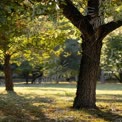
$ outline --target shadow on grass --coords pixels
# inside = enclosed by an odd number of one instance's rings
[[[33,97],[30,95],[24,95],[24,96],[16,94],[17,93],[10,93],[12,92],[9,93],[0,95],[0,121],[5,122],[16,122],[14,121],[19,122],[28,122],[32,121],[43,122],[54,122],[55,120],[49,118],[45,115],[44,114],[42,110],[45,106],[44,107],[43,103],[48,103],[48,104],[53,102],[54,101],[48,98],[40,98],[37,96]],[[37,104],[37,106],[35,105],[33,104]]]
[[[84,110],[84,111],[93,116],[97,118],[99,118],[103,119],[108,122],[116,122],[117,119],[120,118],[122,119],[122,116],[118,114],[112,112],[108,110],[96,109],[92,109],[90,110]]]
[[[116,95],[108,94],[110,95],[102,94],[101,95],[97,95],[97,99],[98,97],[97,101],[98,103],[101,102],[101,104],[102,105],[98,105],[98,108],[96,109],[84,109],[84,108],[80,110],[79,109],[79,113],[81,110],[81,114],[82,112],[84,113],[88,113],[90,115],[89,118],[91,117],[91,119],[94,118],[98,119],[96,118],[102,119],[108,122],[122,122],[122,108],[121,110],[122,106],[121,108],[122,104],[122,95]],[[91,121],[89,120],[88,122],[92,122],[92,119]],[[103,105],[102,104],[104,104],[105,102],[105,106]],[[113,105],[115,106],[110,106]],[[76,109],[71,109],[74,110]]]
[[[118,95],[106,94],[100,94],[102,95],[97,95],[97,100],[98,102],[111,103],[122,103],[122,95]]]
[[[104,94],[100,94],[102,95],[97,95],[97,102],[100,103],[98,102],[104,103],[108,103],[105,105],[109,104],[109,106],[105,106],[105,107],[102,106],[97,109],[85,110],[87,113],[93,116],[103,119],[108,122],[121,122],[116,120],[118,119],[119,120],[120,118],[122,122],[122,110],[120,110],[121,108],[119,110],[115,108],[117,107],[116,104],[120,104],[118,105],[121,106],[122,100],[122,95],[116,95],[108,94],[110,95]],[[114,108],[111,106],[112,104],[115,105]]]

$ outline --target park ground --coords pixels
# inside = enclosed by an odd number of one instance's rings
[[[0,86],[0,122],[34,122],[32,121],[37,122],[122,122],[122,84],[113,83],[97,84],[97,105],[100,109],[94,110],[95,109],[85,110],[87,109],[76,110],[72,109],[72,106],[75,94],[76,88],[76,84],[74,83],[68,83],[52,84],[48,83],[44,84],[45,83],[39,84],[28,84],[28,85],[20,83],[16,83],[18,84],[15,84],[15,93],[8,93],[4,91],[4,86]]]

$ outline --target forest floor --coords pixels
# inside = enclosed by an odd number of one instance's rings
[[[122,84],[113,83],[97,84],[97,106],[100,108],[97,110],[92,109],[88,110],[85,109],[77,110],[72,109],[72,106],[75,95],[76,88],[76,84],[74,83],[68,83],[52,84],[48,83],[44,84],[45,83],[39,84],[33,84],[35,85],[30,84],[26,85],[27,84],[17,83],[14,88],[15,92],[16,93],[8,93],[4,91],[4,86],[0,86],[0,122],[53,122],[122,122]]]

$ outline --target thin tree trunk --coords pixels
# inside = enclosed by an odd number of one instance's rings
[[[4,67],[5,79],[5,83],[6,91],[13,91],[13,87],[12,74],[10,63],[10,61],[11,55],[7,54],[5,54],[5,60]]]
[[[120,83],[122,83],[122,71],[120,71],[119,74],[120,79]]]
[[[92,41],[88,44],[87,40],[86,42],[85,40],[82,44],[82,57],[81,61],[80,70],[78,81],[77,88],[76,96],[74,101],[73,108],[79,109],[82,108],[96,108],[96,82],[98,78],[99,65],[100,61],[100,56],[102,44],[102,41],[98,41],[90,40]]]
[[[25,81],[26,79],[26,84],[28,84],[28,79],[29,79],[27,75],[26,77]]]

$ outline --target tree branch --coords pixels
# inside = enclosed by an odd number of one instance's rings
[[[101,26],[100,25],[101,35],[103,38],[111,32],[116,29],[120,27],[121,25],[122,27],[122,20],[119,20],[115,22],[113,21],[109,23],[105,24]]]
[[[114,73],[112,71],[112,73],[119,82],[122,83],[121,79],[118,77],[120,76],[118,76]]]
[[[88,0],[88,6],[87,15],[91,21],[94,17],[95,18],[99,16],[99,0]]]
[[[88,35],[92,35],[94,31],[93,28],[89,22],[87,18],[88,17],[83,16],[79,11],[70,0],[63,0],[65,1],[59,0],[58,3],[59,3],[59,7],[62,9],[63,13],[64,16],[71,21],[71,23],[79,29],[83,34],[83,35],[87,35],[88,38]]]

